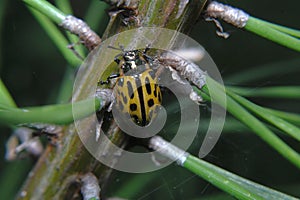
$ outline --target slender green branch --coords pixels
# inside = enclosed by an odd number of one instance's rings
[[[14,108],[8,108],[4,105],[0,105],[0,122],[7,124],[14,124],[33,123],[38,122],[42,123],[61,124],[67,124],[71,123],[75,120],[73,114],[72,110],[72,106],[76,106],[76,115],[77,119],[85,117],[91,114],[96,110],[101,109],[100,104],[101,106],[101,100],[92,98],[94,99],[89,99],[73,103],[57,105],[50,105],[37,107],[21,108],[22,109]],[[91,109],[91,107],[86,105],[94,104],[95,102],[95,107]]]
[[[275,116],[268,112],[262,107],[257,105],[238,95],[234,93],[227,89],[226,92],[234,99],[242,105],[250,110],[260,117],[261,117],[270,123],[274,126],[280,129],[284,132],[288,134],[299,141],[300,141],[300,129],[292,124],[276,116]]]
[[[253,17],[249,17],[249,18],[246,24],[245,29],[267,39],[272,41],[289,48],[294,50],[300,52],[300,40],[294,37],[273,28],[267,24],[262,20]]]
[[[239,199],[246,199],[244,200],[253,199],[257,200],[270,199],[281,199],[296,200],[295,198],[286,194],[277,191],[234,174],[219,167],[209,163],[203,160],[191,155],[183,150],[159,137],[160,136],[155,136],[150,139],[149,143],[149,147],[155,150],[155,152],[160,154],[176,162],[180,165],[194,173],[213,185]]]
[[[227,110],[235,117],[246,125],[278,152],[284,157],[294,164],[296,166],[300,169],[300,155],[294,150],[285,143],[274,133],[267,127],[261,122],[251,114],[243,107],[233,99],[229,96],[227,96]],[[207,78],[207,84],[210,84],[210,91],[206,86],[202,89],[206,94],[213,93],[215,98],[214,101],[224,106],[223,98],[222,100],[217,97],[221,97],[219,93],[223,92],[222,90],[215,81],[208,77]]]
[[[69,0],[55,0],[55,3],[58,8],[63,12],[69,14],[73,14],[73,11]]]
[[[300,38],[300,31],[296,29],[290,28],[280,25],[272,23],[267,21],[261,20],[262,21],[267,25],[272,28],[284,33],[288,34],[295,37]]]
[[[229,23],[239,28],[243,28],[258,35],[267,39],[294,50],[300,52],[300,40],[292,35],[298,35],[300,31],[296,31],[288,28],[284,28],[281,26],[275,25],[271,25],[271,23],[262,20],[251,16],[245,12],[237,8],[234,8],[228,5],[223,4],[216,1],[212,1],[207,5],[206,16],[209,17],[216,18],[220,18]]]
[[[60,51],[61,53],[70,65],[75,67],[79,66],[82,62],[71,50],[67,48],[67,47],[69,43],[66,39],[65,37],[55,25],[45,16],[39,12],[34,9],[30,8],[30,12],[31,11],[33,15],[40,24],[51,39]]]
[[[58,24],[59,24],[65,19],[66,15],[61,11],[47,1],[43,0],[23,0],[26,4],[42,13]]]
[[[5,105],[11,107],[16,107],[16,105],[14,101],[4,84],[0,78],[0,104]]]
[[[66,31],[67,36],[74,47],[74,48],[79,55],[83,58],[85,57],[85,53],[84,50],[83,45],[78,42],[78,37],[67,31],[67,33]],[[56,0],[55,2],[58,8],[63,12],[69,15],[73,14],[73,11],[69,0]]]
[[[29,160],[19,160],[21,161],[16,161],[12,163],[7,163],[2,167],[0,175],[1,176],[0,183],[0,188],[1,198],[6,199],[13,199],[15,195],[15,193],[23,182],[32,164]],[[9,93],[1,79],[0,80],[0,105],[4,105],[6,107],[12,108],[16,108],[16,104]]]
[[[264,108],[264,112],[266,112],[270,114],[288,121],[295,124],[300,125],[300,114],[287,112],[283,111],[276,110],[268,108]],[[239,94],[244,96],[257,96],[255,95],[249,91],[249,93],[247,91],[243,91],[247,89],[243,88],[227,86],[226,88],[231,90],[237,94]],[[209,100],[209,98],[210,97],[206,96],[206,100]],[[287,94],[285,97],[289,96],[291,94]],[[280,97],[285,96],[283,95],[279,95]],[[250,92],[252,94],[250,95],[249,94]],[[263,95],[261,96],[265,96],[267,95]],[[263,92],[258,92],[261,93]],[[276,95],[275,93],[274,96]],[[292,94],[292,91],[291,92]],[[296,92],[297,94],[297,91]],[[292,96],[291,97],[292,99]]]
[[[288,121],[292,123],[294,123],[298,125],[300,125],[300,114],[292,113],[281,111],[276,110],[267,108],[266,108],[263,110],[271,114],[272,115],[279,117]]]
[[[253,199],[279,199],[292,200],[296,200],[296,198],[272,189],[251,181],[242,177],[236,175],[230,172],[211,164],[193,156],[189,155],[183,165],[186,168],[204,179],[214,185],[239,199],[246,199],[244,200]]]
[[[15,199],[16,192],[17,192],[22,184],[23,184],[24,180],[28,175],[33,164],[32,160],[28,159],[23,159],[21,160],[17,160],[13,162],[9,163],[6,163],[5,168],[2,168],[1,171],[0,189],[1,193],[1,199]]]
[[[57,32],[57,31],[54,25],[50,25],[51,23],[49,19],[48,21],[48,18],[55,22],[56,24],[61,25],[65,20],[67,16],[66,14],[48,2],[43,0],[24,0],[25,4],[26,2],[29,7],[32,7],[32,11],[41,24],[49,35],[53,35],[53,32]],[[55,43],[59,48],[62,52],[62,48],[61,47],[63,44],[65,49],[62,53],[63,53],[64,56],[72,66],[78,66],[81,62],[81,60],[73,54],[70,50],[66,48],[68,46],[69,42],[65,42],[66,40],[64,39],[65,41],[61,43]],[[61,3],[58,4],[63,7],[62,8],[66,10],[67,13],[71,13],[71,8],[69,4],[65,1]],[[81,45],[75,45],[76,52],[82,57],[86,57],[84,55],[84,51],[82,47],[83,46],[79,47]],[[67,34],[73,44],[76,44],[78,41],[78,37],[71,34],[71,33],[67,32]],[[59,38],[57,33],[56,33],[54,38]],[[69,55],[65,52],[66,50],[70,51]],[[42,16],[45,15],[46,17]],[[41,14],[38,13],[40,12]]]
[[[273,87],[257,88],[247,88],[231,86],[226,88],[229,89],[239,95],[249,97],[263,97],[278,98],[282,98],[299,99],[300,97],[300,86],[277,86]]]
[[[72,95],[73,88],[74,82],[75,76],[74,78],[75,70],[76,69],[69,67],[71,66],[67,66],[66,70],[65,71],[63,79],[60,85],[59,91],[56,98],[56,102],[60,104],[63,103],[67,103],[70,99]]]

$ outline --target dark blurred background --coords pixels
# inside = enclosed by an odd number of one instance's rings
[[[0,77],[8,89],[19,107],[54,104],[61,81],[67,66],[66,62],[44,31],[34,19],[22,1],[9,1],[1,0],[0,17]],[[223,23],[225,30],[232,35],[226,40],[217,36],[215,32],[216,28],[213,23],[199,20],[190,35],[201,44],[209,53],[219,68],[227,85],[234,85],[238,84],[228,79],[231,75],[261,66],[285,62],[299,58],[299,53],[278,45],[245,31],[239,30]],[[298,191],[292,189],[297,183],[300,187],[299,171],[287,161],[280,156],[254,134],[241,133],[237,130],[231,134],[222,135],[221,139],[209,158],[215,163],[239,174],[265,184],[296,195]],[[253,16],[286,26],[300,29],[299,11],[300,1],[294,0],[283,1],[275,0],[255,0],[251,1],[222,1],[228,4],[243,9]],[[173,195],[168,193],[166,199],[190,199],[195,196],[206,195],[217,189],[178,168],[176,170],[183,174],[181,178],[174,179],[171,172],[165,171],[165,182],[159,187],[161,183],[157,183],[159,189],[152,194],[149,199],[155,196],[155,192],[159,193],[173,190]],[[0,126],[0,187],[9,183],[10,178],[5,177],[4,170],[12,166],[17,172],[19,168],[33,164],[34,160],[28,158],[24,160],[10,163],[4,161],[5,144],[12,131],[8,126]],[[242,85],[258,87],[277,85],[299,85],[299,73],[293,74],[287,72],[278,76]],[[299,102],[280,99],[276,100],[256,99],[255,101],[265,106],[280,108],[296,112],[300,111]],[[72,1],[76,16],[83,18],[90,1]],[[112,185],[122,184],[127,178],[125,174],[119,173],[114,176],[118,178],[112,179]],[[193,185],[195,191],[187,193],[187,185],[180,185],[184,180],[189,184]],[[21,183],[11,188],[12,197]],[[156,186],[149,186],[151,192]],[[26,172],[18,175],[26,177]],[[109,191],[113,194],[114,187]],[[292,144],[298,145],[291,141],[287,141]],[[105,28],[106,22],[102,22]],[[284,169],[284,173],[280,172]],[[147,197],[141,199],[148,199]]]

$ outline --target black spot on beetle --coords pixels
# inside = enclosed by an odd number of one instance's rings
[[[149,99],[151,100],[148,100],[148,106],[151,107],[155,104],[154,103],[153,99]]]
[[[145,103],[147,102],[144,102],[144,98],[143,89],[144,88],[140,87],[138,89],[137,87],[137,92],[139,100],[139,105],[140,103],[139,107],[141,114],[141,118],[140,122],[143,127],[146,123],[146,112]],[[139,79],[135,79],[136,85],[139,86],[141,85],[141,80]]]
[[[124,83],[124,79],[122,78],[121,77],[118,81],[118,86],[123,87]]]
[[[151,93],[151,87],[150,82],[148,77],[147,76],[145,80],[146,84],[145,83],[147,94],[150,95]]]
[[[134,122],[139,123],[139,119],[137,115],[133,115],[131,116]]]
[[[137,109],[137,105],[135,103],[131,103],[133,104],[130,104],[130,110],[132,111],[136,111]]]
[[[128,95],[128,97],[129,95],[132,100],[134,97],[134,93],[132,85],[133,84],[129,81],[127,81]]]

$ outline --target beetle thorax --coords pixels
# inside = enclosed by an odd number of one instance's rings
[[[129,52],[125,52],[123,56],[124,62],[122,66],[122,71],[123,69],[124,73],[128,72],[130,70],[135,70],[139,67],[137,66],[143,63],[142,62],[138,51],[127,51]]]

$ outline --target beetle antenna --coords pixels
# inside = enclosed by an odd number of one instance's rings
[[[120,45],[120,47],[119,48],[112,46],[109,45],[108,48],[114,49],[117,50],[124,52],[124,47]]]

